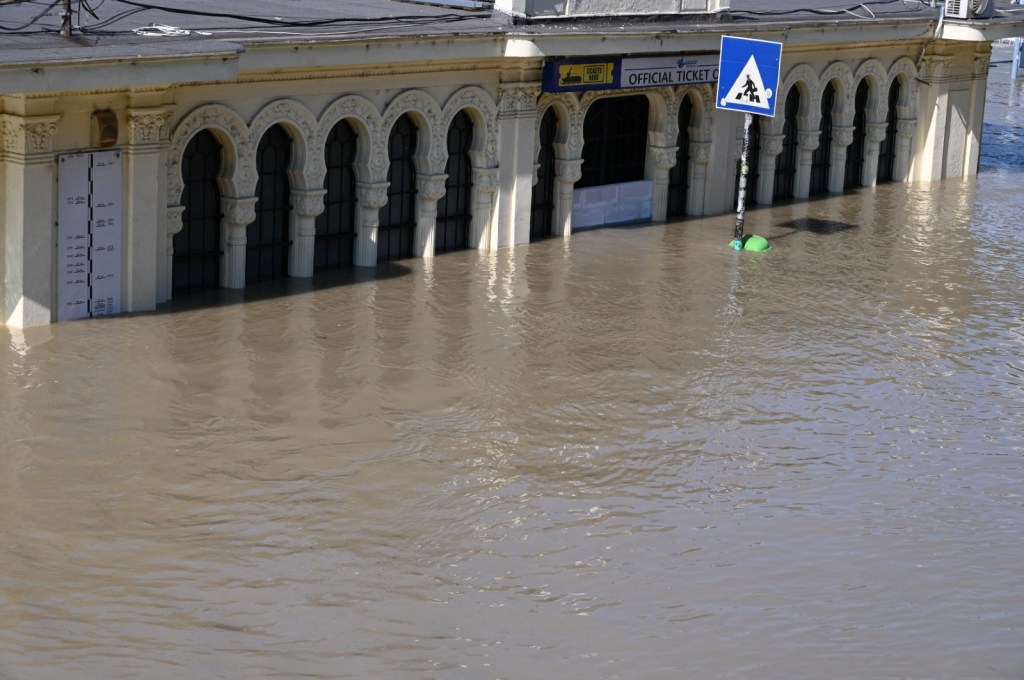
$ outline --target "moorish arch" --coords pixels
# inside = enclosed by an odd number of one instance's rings
[[[441,112],[438,133],[446,136],[452,121],[459,112],[465,110],[473,120],[475,132],[471,153],[475,168],[491,168],[497,166],[497,105],[493,97],[480,87],[471,86],[460,89],[447,100]],[[435,140],[435,145],[446,153],[446,145],[439,140]]]
[[[811,118],[808,122],[810,129],[814,129],[820,126],[819,116],[821,111],[821,96],[828,83],[832,83],[835,90],[835,98],[833,111],[833,123],[837,126],[848,126],[852,124],[853,112],[853,98],[855,93],[854,74],[845,62],[833,62],[820,75],[818,80],[819,84],[815,91],[817,95],[812,103],[810,110]]]
[[[531,201],[533,208],[537,213],[536,218],[531,217],[531,234],[536,238],[544,236],[557,236],[566,237],[570,236],[574,186],[581,176],[582,130],[583,116],[579,99],[574,93],[557,94],[547,93],[538,98],[538,112],[534,135],[533,195]],[[550,148],[544,153],[551,158],[542,158],[542,130],[545,120],[554,124],[554,130],[550,131]],[[544,177],[541,177],[541,160],[545,161]],[[545,181],[544,186],[538,187],[540,181]]]
[[[894,80],[899,79],[901,88],[898,105],[900,108],[901,118],[905,119],[916,120],[918,115],[918,69],[915,62],[905,56],[895,62],[888,71],[888,76],[885,85],[887,91]]]
[[[382,116],[382,130],[386,140],[396,122],[404,115],[408,115],[418,128],[417,145],[415,160],[417,172],[423,175],[438,175],[443,173],[446,150],[443,145],[435,144],[435,137],[443,126],[441,122],[442,111],[434,98],[420,90],[410,90],[401,93],[389,103]],[[385,153],[383,166],[371,165],[374,181],[386,181],[388,160]]]
[[[171,134],[168,152],[168,199],[172,207],[178,204],[184,185],[181,170],[181,161],[185,148],[197,132],[204,129],[209,130],[222,146],[224,155],[221,176],[221,192],[226,196],[238,196],[238,186],[256,182],[255,178],[247,175],[254,171],[251,166],[237,161],[246,156],[252,157],[253,150],[249,149],[249,128],[237,113],[222,105],[204,105],[188,113],[174,128]]]
[[[820,90],[818,74],[812,67],[804,63],[796,66],[789,70],[781,81],[777,96],[777,106],[784,105],[785,97],[795,85],[800,91],[800,110],[796,113],[800,131],[811,130],[809,118],[815,108],[819,107],[819,94]],[[777,115],[771,119],[771,135],[783,135],[784,117]]]
[[[312,143],[318,137],[319,123],[306,106],[294,100],[282,99],[270,103],[257,113],[250,124],[250,142],[255,148],[268,130],[278,124],[288,133],[292,143],[292,151],[289,176],[292,187],[301,191],[318,190],[322,187],[325,168],[323,153],[323,147]]]
[[[854,82],[858,84],[866,79],[870,88],[866,110],[868,124],[884,122],[886,106],[888,74],[884,66],[879,60],[872,58],[862,63],[854,73]]]
[[[332,102],[324,111],[320,117],[316,135],[311,141],[311,146],[323,149],[327,138],[338,123],[345,121],[350,125],[358,136],[359,140],[354,166],[358,181],[365,183],[373,181],[372,168],[386,166],[387,162],[386,133],[381,116],[376,107],[366,98],[355,95],[348,95]]]

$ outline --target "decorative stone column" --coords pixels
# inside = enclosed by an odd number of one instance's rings
[[[378,255],[378,232],[380,220],[380,210],[387,204],[389,183],[363,183],[359,182],[356,189],[357,196],[356,233],[354,260],[355,266],[368,267],[376,266]]]
[[[224,240],[224,259],[221,271],[221,287],[238,289],[244,288],[246,283],[246,264],[247,226],[256,220],[256,205],[258,201],[257,197],[234,198],[222,197],[223,228],[222,232]]]
[[[0,221],[4,226],[3,316],[8,327],[24,327],[49,324],[55,316],[51,307],[54,294],[52,283],[54,276],[54,240],[57,206],[54,201],[57,167],[53,150],[53,141],[60,115],[48,115],[24,117],[0,113],[0,156],[5,164],[3,217]]]
[[[708,167],[711,158],[712,146],[711,142],[690,142],[690,179],[686,206],[688,215],[698,216],[704,214],[704,198],[706,190]]]
[[[166,229],[165,261],[163,274],[165,295],[164,299],[170,299],[173,288],[173,272],[174,238],[183,228],[183,214],[186,206],[180,205],[167,207],[165,219]]]
[[[842,193],[845,187],[845,179],[846,161],[848,157],[848,148],[853,142],[855,130],[853,126],[833,126],[832,157],[829,172],[829,191],[833,193]]]
[[[649,150],[652,166],[653,193],[652,200],[652,220],[656,222],[664,222],[667,218],[667,207],[671,169],[677,164],[677,157],[678,147],[652,147]]]
[[[308,278],[313,276],[314,268],[316,226],[315,221],[325,208],[324,197],[327,192],[324,188],[315,190],[293,190],[291,194],[293,209],[292,213],[293,217],[294,231],[293,243],[289,252],[289,275],[293,277]]]
[[[538,83],[508,83],[499,85],[498,100],[498,147],[499,189],[497,196],[497,228],[494,232],[491,247],[498,248],[528,243],[530,236],[530,223],[535,140],[538,113],[537,104],[540,89]]]
[[[164,239],[160,238],[162,209],[167,203],[164,193],[167,185],[165,155],[168,145],[165,133],[169,112],[158,108],[134,108],[128,110],[128,145],[125,151],[126,174],[128,181],[125,197],[126,229],[124,241],[125,246],[124,309],[128,312],[154,310],[159,298],[166,299],[170,289],[161,290],[168,274],[159,270],[168,260],[160,251],[165,245]]]
[[[820,143],[820,130],[798,132],[798,155],[794,191],[794,198],[805,199],[809,197],[811,168],[813,161],[813,153],[818,147]]]
[[[499,183],[499,172],[497,168],[474,168],[472,172],[472,212],[470,236],[470,248],[492,250],[492,240],[494,209]]]
[[[413,246],[414,256],[428,258],[434,257],[434,249],[437,213],[437,202],[446,194],[446,182],[448,175],[444,174],[436,175],[428,175],[418,174],[417,179],[417,212],[416,227]]]
[[[875,186],[877,182],[880,146],[885,139],[887,131],[886,122],[880,123],[868,123],[866,127],[866,135],[865,156],[863,174],[860,181],[863,186]]]
[[[778,158],[783,149],[785,137],[781,135],[762,135],[761,140],[761,149],[757,193],[758,202],[763,205],[769,205],[774,202],[775,176]]]
[[[557,178],[555,190],[555,197],[554,220],[552,227],[553,235],[567,237],[571,235],[571,229],[575,183],[581,180],[583,159],[556,159],[555,165]]]

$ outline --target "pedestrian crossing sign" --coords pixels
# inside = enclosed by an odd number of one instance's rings
[[[719,67],[718,95],[716,102],[717,108],[773,117],[779,80],[782,44],[754,39],[722,36]]]

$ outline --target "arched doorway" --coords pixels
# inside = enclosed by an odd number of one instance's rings
[[[795,192],[795,180],[797,165],[799,145],[798,136],[798,118],[801,102],[800,90],[795,84],[789,91],[786,98],[783,131],[782,150],[777,159],[773,188],[773,200],[786,200],[794,198]]]
[[[690,136],[689,129],[692,123],[693,115],[693,102],[690,96],[685,96],[681,103],[678,118],[678,135],[677,142],[676,163],[670,171],[669,178],[667,216],[671,218],[683,217],[686,213],[690,171]]]
[[[348,267],[353,264],[356,205],[356,178],[354,166],[358,144],[358,135],[349,123],[343,120],[334,126],[325,143],[325,157],[327,169],[325,180],[325,209],[316,219],[315,226],[316,232],[314,246],[314,271],[320,272]]]
[[[813,151],[812,156],[810,184],[809,195],[813,196],[828,193],[829,189],[829,174],[831,166],[833,133],[833,112],[835,101],[835,89],[831,80],[822,92],[819,142],[818,147]]]
[[[389,136],[388,203],[383,207],[378,232],[378,261],[396,260],[412,256],[416,223],[417,173],[414,159],[418,141],[418,128],[408,115],[402,115],[394,125]]]
[[[867,106],[870,88],[866,79],[862,79],[856,91],[853,127],[853,140],[847,150],[847,155],[845,169],[844,188],[863,186],[863,171],[865,159],[866,141]]]
[[[877,182],[889,182],[894,180],[896,153],[896,143],[898,127],[898,104],[901,94],[901,84],[897,77],[891,85],[889,91],[886,118],[886,135],[884,140],[880,143]]]
[[[469,152],[473,142],[474,130],[473,121],[465,111],[460,111],[454,118],[449,128],[447,139],[448,158],[445,170],[447,177],[445,184],[446,192],[439,202],[435,236],[435,254],[468,248],[471,219],[472,175],[472,164]]]
[[[541,121],[539,132],[539,142],[540,148],[538,159],[537,182],[533,189],[531,204],[531,225],[530,238],[531,242],[551,237],[553,233],[555,198],[556,160],[554,145],[557,134],[558,118],[554,108],[548,108]]]
[[[246,269],[246,285],[286,277],[288,272],[289,232],[291,190],[288,172],[291,161],[291,139],[281,125],[274,125],[263,136],[258,146],[257,155],[256,220],[247,228]]]
[[[221,241],[221,195],[218,181],[222,164],[222,147],[213,134],[207,130],[200,130],[189,142],[182,155],[181,169],[184,186],[181,200],[185,208],[182,217],[182,230],[173,236],[172,294],[184,293],[217,287],[220,283]]]

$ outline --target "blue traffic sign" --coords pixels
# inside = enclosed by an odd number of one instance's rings
[[[718,91],[716,108],[774,117],[776,104],[782,48],[780,43],[744,38],[722,36],[720,53]]]

